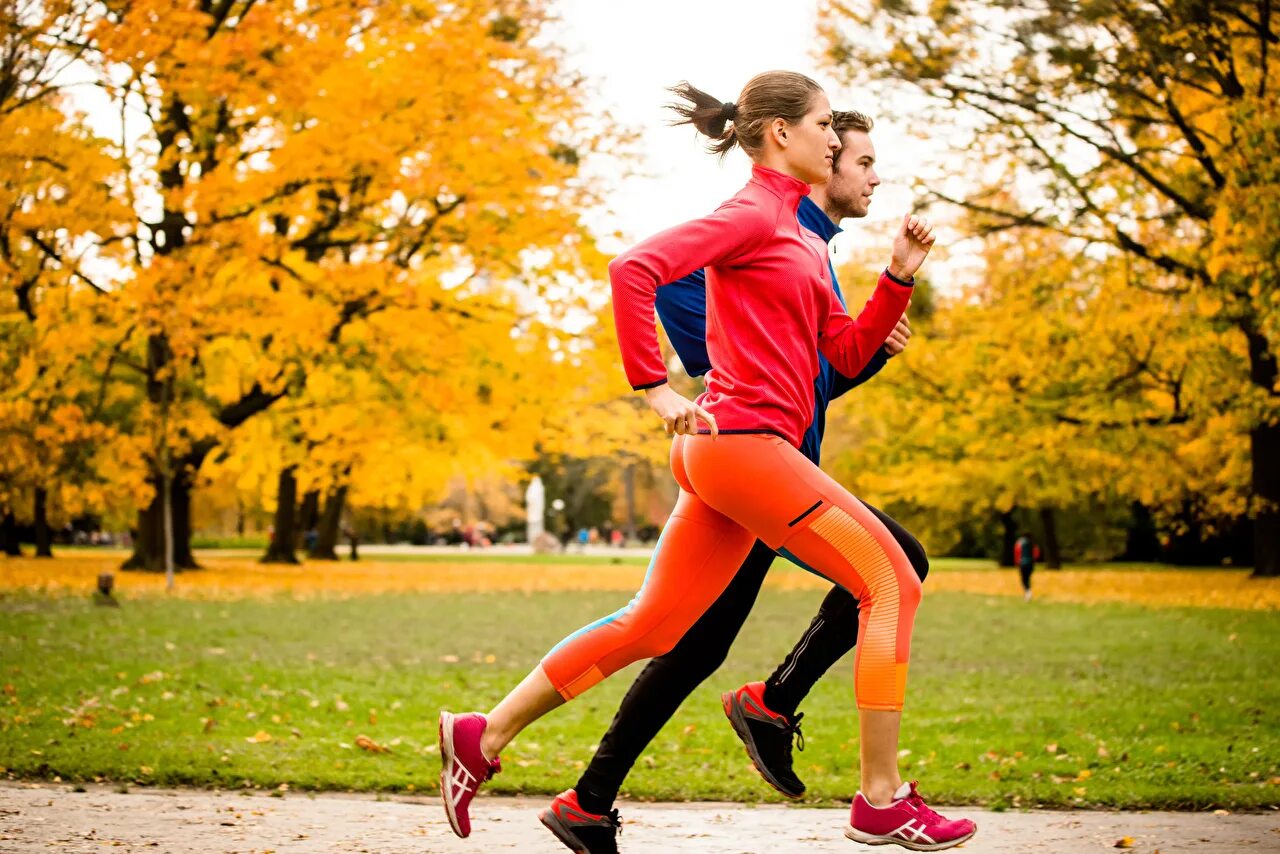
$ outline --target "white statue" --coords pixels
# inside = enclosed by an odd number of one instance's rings
[[[526,491],[527,542],[535,546],[545,530],[544,516],[545,512],[545,488],[540,476],[534,475]]]

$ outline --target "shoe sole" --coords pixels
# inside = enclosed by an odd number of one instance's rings
[[[454,760],[453,725],[453,715],[446,711],[441,711],[439,721],[439,742],[442,767],[440,778],[440,790],[442,802],[450,825],[454,833],[461,838],[467,838],[468,834],[463,833],[458,821],[454,807],[448,795],[448,780],[447,773]]]
[[[742,709],[736,698],[736,691],[722,693],[722,703],[726,716],[742,743],[747,754],[755,769],[765,782],[781,794],[789,798],[796,799],[803,797],[805,789],[798,792],[788,791],[767,769],[757,750]]]
[[[543,825],[549,829],[561,843],[577,854],[590,854],[590,850],[574,837],[569,827],[557,816],[552,808],[546,808],[539,813],[539,819]]]
[[[957,846],[971,839],[976,833],[976,829],[964,836],[952,840],[936,843],[918,843],[894,837],[879,836],[865,833],[850,825],[845,828],[844,835],[850,840],[868,845],[897,845],[914,851],[941,851]]]

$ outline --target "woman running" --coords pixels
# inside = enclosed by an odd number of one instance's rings
[[[574,632],[487,715],[441,713],[442,796],[452,828],[462,837],[470,833],[469,805],[481,783],[501,769],[497,753],[527,725],[634,661],[666,653],[719,596],[758,538],[775,550],[783,548],[860,600],[855,680],[861,739],[861,780],[846,835],[858,841],[928,850],[948,848],[973,836],[973,822],[946,820],[928,808],[897,770],[897,749],[914,615],[920,599],[921,585],[903,549],[874,514],[797,450],[812,414],[818,351],[845,376],[856,376],[890,334],[908,304],[913,276],[933,244],[932,228],[920,217],[903,217],[891,261],[857,320],[848,317],[830,285],[825,241],[799,226],[795,212],[810,183],[827,180],[839,145],[827,96],[815,82],[799,73],[769,72],[751,79],[735,104],[723,103],[685,83],[675,89],[687,102],[676,107],[683,119],[714,140],[709,149],[721,155],[740,145],[755,163],[748,185],[711,215],[655,235],[610,263],[615,318],[626,375],[675,437],[670,464],[682,492],[658,543],[642,588],[626,608]],[[713,368],[697,404],[670,390],[653,320],[656,288],[705,267],[708,293],[707,342]]]

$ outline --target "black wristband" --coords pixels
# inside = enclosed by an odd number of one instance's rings
[[[914,287],[914,277],[912,276],[910,280],[904,280],[891,273],[887,267],[884,272],[884,274],[889,277],[891,281],[903,286],[910,287]]]

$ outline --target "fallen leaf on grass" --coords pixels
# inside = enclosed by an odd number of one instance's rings
[[[364,735],[359,735],[355,740],[356,746],[367,751],[375,753],[390,753],[389,748],[383,746]]]
[[[260,730],[252,736],[245,738],[246,742],[251,743],[266,743],[272,741],[272,736],[265,731]]]

